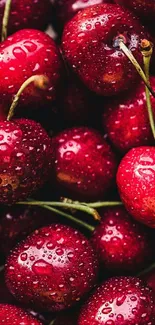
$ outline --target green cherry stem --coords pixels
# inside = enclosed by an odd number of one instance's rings
[[[73,209],[77,210],[82,211],[90,215],[92,215],[95,220],[100,220],[100,217],[97,211],[93,208],[83,204],[77,203],[56,202],[52,201],[48,202],[44,201],[22,201],[24,202],[19,202],[16,204],[27,205],[31,205],[44,206],[44,205],[53,207],[66,208]]]
[[[6,2],[4,12],[2,23],[1,39],[1,41],[4,41],[7,37],[7,32],[9,19],[11,7],[11,1],[13,0],[6,0]]]
[[[42,207],[48,209],[48,210],[53,212],[66,218],[83,227],[87,229],[91,232],[93,232],[95,229],[96,228],[83,221],[78,219],[79,218],[76,218],[73,216],[67,213],[60,210],[59,210],[47,205],[45,205]]]
[[[135,58],[132,53],[127,47],[124,43],[122,38],[120,36],[120,40],[119,44],[120,48],[123,52],[128,58],[131,62],[137,71],[144,82],[146,86],[149,90],[151,94],[152,94],[154,98],[155,96],[155,92],[150,85],[150,83],[149,83],[145,74],[141,67]]]
[[[21,86],[14,98],[10,108],[9,111],[7,118],[7,121],[10,121],[14,114],[15,109],[19,101],[21,95],[25,89],[27,87],[32,83],[34,83],[35,86],[40,89],[46,89],[49,81],[47,76],[42,75],[33,75],[24,82]]]
[[[88,203],[87,206],[94,208],[109,207],[117,206],[121,206],[124,204],[120,201],[110,201],[112,202],[108,201],[102,201],[104,202],[100,202]]]
[[[152,56],[153,50],[153,44],[147,40],[145,39],[141,41],[141,52],[143,57],[144,69],[147,80],[150,85],[150,79],[149,75],[150,71],[150,61]],[[152,109],[150,92],[146,85],[145,87],[146,99],[148,113],[149,119],[150,124],[152,132],[154,138],[155,140],[155,123]]]
[[[124,204],[120,201],[99,201],[91,203],[82,202],[74,201],[70,199],[65,197],[61,197],[61,202],[66,203],[74,204],[72,203],[80,204],[93,208],[109,207],[116,206],[121,206]]]
[[[137,274],[136,276],[139,277],[144,275],[148,273],[154,269],[155,269],[155,262],[148,267],[149,268],[144,269]]]

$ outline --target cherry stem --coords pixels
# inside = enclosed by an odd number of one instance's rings
[[[141,52],[143,57],[144,69],[147,80],[150,85],[150,79],[149,75],[150,69],[150,61],[152,56],[153,50],[153,44],[147,40],[145,39],[141,41]],[[151,102],[151,98],[150,93],[147,87],[148,86],[145,86],[146,100],[148,113],[149,119],[150,124],[153,136],[155,139],[155,123],[152,108]]]
[[[4,12],[2,23],[1,39],[1,41],[4,41],[7,37],[7,32],[9,19],[11,7],[11,0],[6,0],[6,2]]]
[[[61,202],[66,203],[79,203],[86,206],[93,208],[109,207],[116,206],[121,206],[124,204],[120,201],[101,201],[90,203],[82,202],[74,201],[68,198],[61,197]]]
[[[85,228],[92,232],[95,230],[95,227],[94,227],[83,221],[78,219],[71,215],[60,210],[54,208],[47,205],[44,205],[43,208],[45,208],[53,212],[66,218]]]
[[[128,58],[131,62],[137,71],[144,82],[146,86],[149,90],[151,94],[152,94],[154,98],[155,96],[155,92],[150,85],[150,83],[149,83],[145,74],[138,62],[135,58],[132,53],[127,47],[124,43],[122,38],[121,40],[120,38],[120,42],[119,44],[120,48],[123,52]]]
[[[144,269],[137,274],[136,276],[139,277],[144,275],[150,272],[154,269],[155,271],[155,262],[148,267],[149,268]]]
[[[7,121],[10,121],[14,114],[15,109],[19,101],[21,95],[25,89],[27,87],[33,82],[36,87],[40,89],[46,89],[49,81],[47,77],[43,75],[33,75],[24,82],[18,91],[14,98],[10,108],[9,111],[7,118]]]
[[[25,201],[21,202],[17,202],[17,204],[26,205],[31,205],[44,206],[44,205],[48,206],[64,208],[68,208],[77,210],[82,211],[88,214],[92,215],[95,220],[99,220],[101,219],[99,214],[98,213],[95,209],[84,204],[76,203],[72,203],[48,201],[49,202],[43,201]]]

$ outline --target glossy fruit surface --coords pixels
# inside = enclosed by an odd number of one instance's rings
[[[78,11],[82,10],[93,5],[99,4],[102,3],[109,3],[114,2],[111,0],[55,0],[53,2],[55,10],[57,24],[58,29],[63,29],[64,26],[66,22],[70,20],[73,16],[78,13]]]
[[[153,137],[149,122],[147,107],[146,102],[145,87],[142,81],[136,88],[120,97],[112,100],[110,100],[104,103],[104,112],[102,117],[103,125],[104,129],[108,135],[108,137],[112,143],[117,149],[123,153],[127,152],[131,148],[140,146],[153,144]],[[151,102],[153,111],[155,112],[155,98],[151,95]],[[155,88],[155,77],[151,77],[150,79],[152,87]]]
[[[44,107],[55,98],[57,88],[61,74],[62,64],[60,57],[59,51],[53,39],[41,31],[32,29],[24,29],[26,30],[21,30],[10,36],[6,40],[0,44],[0,54],[1,58],[0,63],[0,78],[2,81],[0,91],[1,102],[6,110],[11,105],[13,96],[15,95],[25,80],[34,75],[44,75],[48,77],[49,81],[48,88],[43,90],[36,88],[33,83],[25,89],[20,99],[19,105],[31,105],[32,108],[40,105]]]
[[[109,188],[113,185],[117,166],[116,158],[110,147],[104,139],[103,135],[97,132],[96,130],[85,127],[78,127],[65,130],[52,139],[52,144],[54,151],[53,156],[54,166],[52,170],[53,173],[52,182],[54,177],[57,187],[62,191],[67,191],[68,195],[77,199],[86,200],[92,200],[96,198],[98,199],[104,195]]]
[[[85,84],[93,91],[101,95],[108,96],[114,95],[133,87],[139,77],[136,71],[124,53],[119,48],[119,42],[120,36],[123,37],[124,41],[141,65],[142,61],[142,57],[139,48],[139,43],[142,38],[146,38],[147,36],[139,22],[131,13],[122,7],[114,4],[99,4],[101,5],[92,6],[81,11],[70,21],[66,25],[63,33],[62,44],[64,55],[73,69],[80,77]]]
[[[149,20],[154,20],[155,18],[155,4],[154,0],[148,0],[150,1],[145,0],[141,1],[142,0],[128,0],[130,1],[122,0],[115,0],[115,2],[123,6],[128,8],[129,10],[134,11],[135,14],[141,18],[149,22],[151,21]]]
[[[60,224],[50,226],[42,228],[36,231],[14,249],[7,261],[6,272],[6,282],[10,291],[20,302],[31,305],[40,310],[53,311],[62,310],[74,304],[95,285],[98,269],[98,263],[96,255],[89,242],[81,233],[74,229]]]
[[[51,6],[50,4],[50,0],[41,0],[37,1],[25,0],[12,0],[11,3],[11,7],[8,26],[8,34],[11,34],[21,29],[28,28],[44,29],[47,25],[50,19],[50,10]],[[6,0],[1,0],[0,3],[0,25],[2,25],[2,22]]]
[[[130,277],[116,277],[108,280],[99,287],[92,295],[83,307],[78,321],[78,325],[85,325],[89,324],[94,325],[148,325],[154,325],[155,319],[155,313],[154,306],[155,300],[152,290],[147,287],[139,279]]]
[[[120,195],[123,202],[125,206],[128,211],[134,218],[150,227],[155,228],[155,147],[149,147],[145,146],[131,149],[122,159],[117,172],[117,183]]]
[[[40,125],[40,124],[28,119],[20,119],[9,122],[5,121],[0,123],[0,204],[11,204],[19,200],[26,198],[43,184],[47,179],[51,167],[50,158],[52,150],[51,145],[51,141],[45,130]]]
[[[96,251],[99,255],[99,259],[100,263],[104,270],[105,268],[110,271],[114,274],[121,274],[125,273],[132,274],[136,274],[137,271],[142,269],[148,265],[153,259],[153,248],[154,244],[150,233],[148,229],[142,225],[134,221],[123,207],[116,207],[112,208],[108,208],[99,213],[102,218],[101,222],[96,228],[92,236],[91,241]]]
[[[37,207],[22,206],[18,206],[13,206],[0,207],[0,252],[4,254],[4,256],[8,255],[11,249],[20,241],[33,231],[38,228],[49,224],[58,221],[58,217],[51,212],[45,209]]]
[[[18,307],[12,305],[4,304],[0,304],[0,324],[11,325],[42,325],[42,323],[36,319],[32,317],[32,316],[22,309]]]

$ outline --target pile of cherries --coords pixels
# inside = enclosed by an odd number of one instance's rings
[[[2,0],[0,4],[0,142],[0,325],[151,325],[155,325],[155,147],[155,53],[153,46],[155,39],[154,27],[155,15],[155,1],[127,0]],[[146,79],[144,84],[132,61],[131,56],[139,64]],[[147,56],[150,60],[146,69]],[[142,46],[145,42],[145,55]],[[150,67],[150,77],[147,72]]]

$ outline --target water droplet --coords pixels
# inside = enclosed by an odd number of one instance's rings
[[[35,262],[32,267],[33,272],[34,272],[38,275],[49,275],[51,274],[53,270],[52,265],[51,265],[45,261],[43,260],[39,260]]]

